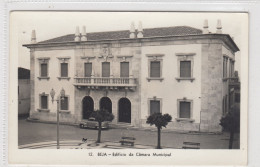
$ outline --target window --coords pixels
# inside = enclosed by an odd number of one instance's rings
[[[180,61],[180,77],[184,77],[189,78],[191,77],[191,61]]]
[[[69,74],[69,61],[70,57],[57,57],[58,60],[59,58],[60,68],[60,76],[56,78],[58,78],[59,80],[66,79],[64,80],[68,80],[70,79]]]
[[[47,79],[48,81],[49,77],[48,69],[49,67],[49,59],[51,58],[47,57],[39,57],[41,58],[37,58],[39,62],[39,74],[38,78],[39,80],[43,79]]]
[[[69,107],[68,102],[69,104],[68,98],[66,95],[63,100],[60,100],[60,110],[69,110]]]
[[[61,69],[61,77],[68,77],[68,63],[61,63],[61,67],[60,65]]]
[[[40,72],[41,70],[40,75],[42,77],[48,77],[48,64],[47,63],[43,63],[39,66],[41,66]]]
[[[48,96],[46,95],[41,95],[40,98],[40,108],[43,109],[48,109]]]
[[[192,122],[195,120],[191,118],[194,116],[192,116],[193,106],[193,101],[191,100],[189,100],[185,98],[181,99],[179,99],[177,103],[178,103],[178,117],[175,119],[178,121],[187,121]]]
[[[223,57],[223,78],[225,78],[225,57]]]
[[[228,73],[228,67],[227,69],[228,61],[228,57],[224,56],[223,59],[223,78],[227,78],[228,76],[227,77]]]
[[[162,75],[163,59],[164,54],[147,54],[146,57],[148,57],[148,75],[147,79],[149,83],[150,80],[158,80],[162,82],[162,80],[165,78],[161,77],[164,75]]]
[[[85,63],[84,66],[84,73],[85,77],[91,77],[92,71],[92,63]]]
[[[233,77],[234,75],[234,60],[231,60],[231,75],[229,76]]]
[[[121,62],[120,65],[120,77],[127,77],[125,78],[129,77],[129,62]]]
[[[194,53],[177,53],[176,55],[178,58],[177,65],[178,71],[178,75],[180,76],[176,77],[176,79],[179,83],[182,80],[190,80],[192,83],[195,78],[193,76],[193,72],[194,60],[193,56],[197,55]]]
[[[160,113],[160,100],[150,100],[150,115],[151,115],[155,113]]]
[[[103,62],[102,65],[102,77],[110,77],[110,62]]]
[[[158,78],[162,77],[160,76],[161,72],[160,65],[161,67],[160,62],[161,61],[151,61],[150,64],[150,77],[152,78],[153,77]]]
[[[180,105],[179,118],[191,118],[191,109],[190,106],[191,108],[190,102],[186,102],[182,101],[181,100]]]

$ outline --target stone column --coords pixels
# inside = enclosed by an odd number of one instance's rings
[[[208,34],[209,32],[208,28],[209,28],[208,24],[208,20],[206,20],[208,19],[204,20],[203,30],[203,34]]]
[[[36,40],[36,34],[35,30],[32,30],[31,39],[31,43],[33,44],[37,43]]]
[[[222,34],[222,29],[221,20],[218,20],[217,23],[217,28],[216,26],[217,30],[216,33],[221,34]]]
[[[143,38],[143,33],[142,22],[140,20],[138,27],[138,31],[137,38]]]
[[[80,36],[79,27],[77,25],[75,35],[75,39],[74,40],[78,42],[79,40],[80,42]]]
[[[31,99],[30,106],[30,117],[33,117],[33,115],[36,111],[35,106],[35,50],[36,49],[32,48],[30,50],[30,85],[31,89],[30,94],[31,97],[29,98]]]
[[[135,38],[136,37],[135,33],[135,29],[134,22],[132,22],[131,25],[130,30],[130,34],[129,38]]]
[[[82,34],[81,41],[87,41],[86,28],[84,25],[82,29]]]

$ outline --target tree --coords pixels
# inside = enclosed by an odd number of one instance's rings
[[[229,144],[229,149],[232,149],[234,137],[234,134],[240,131],[240,111],[239,106],[236,106],[235,104],[235,106],[231,108],[229,112],[224,116],[222,117],[220,121],[220,125],[222,126],[224,131],[228,131],[230,133]]]
[[[95,111],[91,113],[90,117],[96,118],[95,119],[98,123],[98,134],[97,143],[100,143],[101,139],[101,138],[102,122],[107,121],[112,121],[114,119],[114,115],[106,110],[103,109],[99,110],[95,110]]]
[[[151,115],[147,118],[147,119],[146,123],[152,125],[150,126],[155,125],[157,128],[158,132],[157,149],[161,149],[161,131],[162,127],[163,127],[167,128],[166,127],[168,123],[169,122],[173,119],[172,118],[169,114],[163,114],[162,116],[162,113],[155,113]]]

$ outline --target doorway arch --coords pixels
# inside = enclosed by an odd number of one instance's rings
[[[89,96],[85,96],[82,101],[82,111],[83,119],[88,119],[93,111],[94,111],[94,103],[93,99]]]
[[[102,97],[100,100],[100,109],[102,109],[106,110],[111,113],[112,113],[112,100],[111,102],[110,98],[106,97]]]
[[[118,103],[119,109],[119,117],[118,121],[121,122],[127,123],[131,123],[131,103],[129,99],[125,98],[121,98]]]

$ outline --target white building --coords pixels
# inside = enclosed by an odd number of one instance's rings
[[[222,32],[221,21],[217,22],[216,33],[209,33],[206,20],[202,30],[184,26],[143,29],[140,22],[137,29],[132,24],[129,30],[105,32],[87,33],[83,26],[81,34],[77,26],[75,33],[40,42],[36,42],[35,30],[32,34],[32,44],[23,45],[30,49],[31,57],[31,108],[30,117],[46,121],[56,121],[56,103],[51,104],[51,98],[49,94],[52,88],[58,93],[64,87],[66,94],[65,102],[61,104],[61,121],[69,123],[76,124],[89,117],[89,113],[95,109],[104,108],[116,115],[113,124],[120,125],[128,125],[140,127],[147,127],[146,118],[152,113],[157,112],[168,113],[173,117],[173,121],[169,123],[168,128],[177,130],[215,132],[222,131],[219,122],[221,117],[229,108],[229,81],[233,76],[234,70],[235,54],[239,49],[230,36]]]

